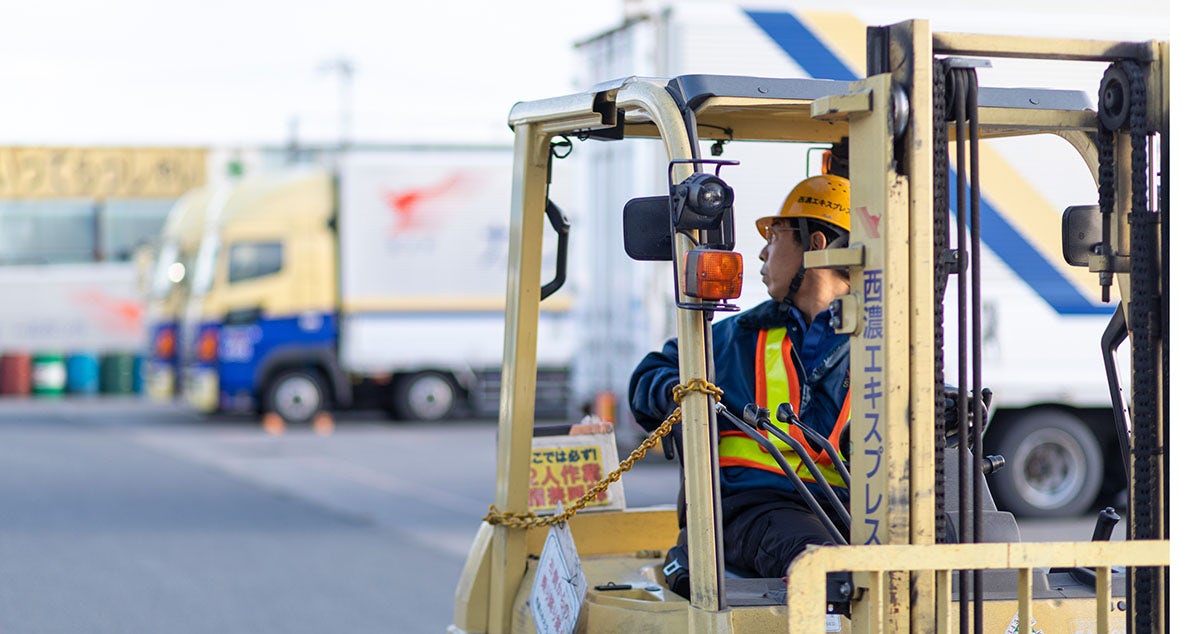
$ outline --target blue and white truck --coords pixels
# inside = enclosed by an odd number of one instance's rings
[[[511,178],[511,152],[507,147],[449,146],[345,151],[323,164],[261,170],[240,179],[214,215],[199,248],[181,345],[184,357],[184,394],[200,411],[253,411],[278,413],[286,422],[306,421],[334,408],[381,407],[405,419],[439,420],[461,415],[481,415],[498,410]],[[570,395],[568,366],[573,338],[569,295],[564,291],[543,303],[548,325],[540,340],[539,358],[545,359],[539,415],[564,415]],[[548,279],[554,275],[555,238],[546,238]]]

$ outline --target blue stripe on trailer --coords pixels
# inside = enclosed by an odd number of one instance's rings
[[[1105,315],[1113,313],[1113,306],[1093,303],[1052,263],[1014,228],[997,209],[987,202],[985,196],[981,195],[980,217],[984,242],[1051,307],[1060,315]],[[809,29],[794,14],[783,11],[762,11],[744,10],[745,14],[757,25],[802,69],[811,77],[844,81],[861,79]],[[956,175],[952,167],[950,176],[952,213],[956,213]]]

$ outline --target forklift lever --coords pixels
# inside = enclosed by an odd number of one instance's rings
[[[727,420],[750,438],[754,440],[773,457],[793,486],[805,501],[837,545],[846,545],[847,541],[838,528],[804,483],[791,467],[778,448],[751,425],[736,416],[724,404],[716,403],[716,412]]]
[[[797,427],[802,431],[809,442],[817,444],[831,457],[832,463],[848,486],[851,480],[848,468],[838,452],[827,439],[808,426],[801,422],[790,403],[785,402],[780,404],[777,410],[777,418]],[[846,432],[849,428],[848,424],[843,430],[843,438],[839,439],[839,444],[843,444],[843,439],[847,440]]]
[[[1099,512],[1091,541],[1110,541],[1115,526],[1119,523],[1121,517],[1113,507],[1107,507]]]

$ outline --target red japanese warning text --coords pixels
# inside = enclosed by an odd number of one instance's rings
[[[529,509],[535,512],[553,509],[558,503],[568,506],[581,498],[594,484],[605,478],[600,446],[580,446],[559,448],[534,448],[530,465]],[[607,492],[601,492],[591,506],[609,506],[611,502]]]

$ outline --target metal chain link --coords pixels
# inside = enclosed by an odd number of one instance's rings
[[[682,418],[681,409],[677,406],[674,411],[613,471],[604,479],[596,483],[581,497],[561,513],[549,516],[538,516],[530,512],[523,513],[501,512],[492,504],[483,520],[491,524],[511,527],[528,528],[552,525],[567,521],[593,501],[623,474],[631,469],[634,463],[642,459],[650,449],[664,437]],[[715,385],[703,379],[693,379],[685,385],[677,385],[673,390],[673,399],[679,404],[688,392],[700,392],[711,395],[719,402],[723,391]]]

